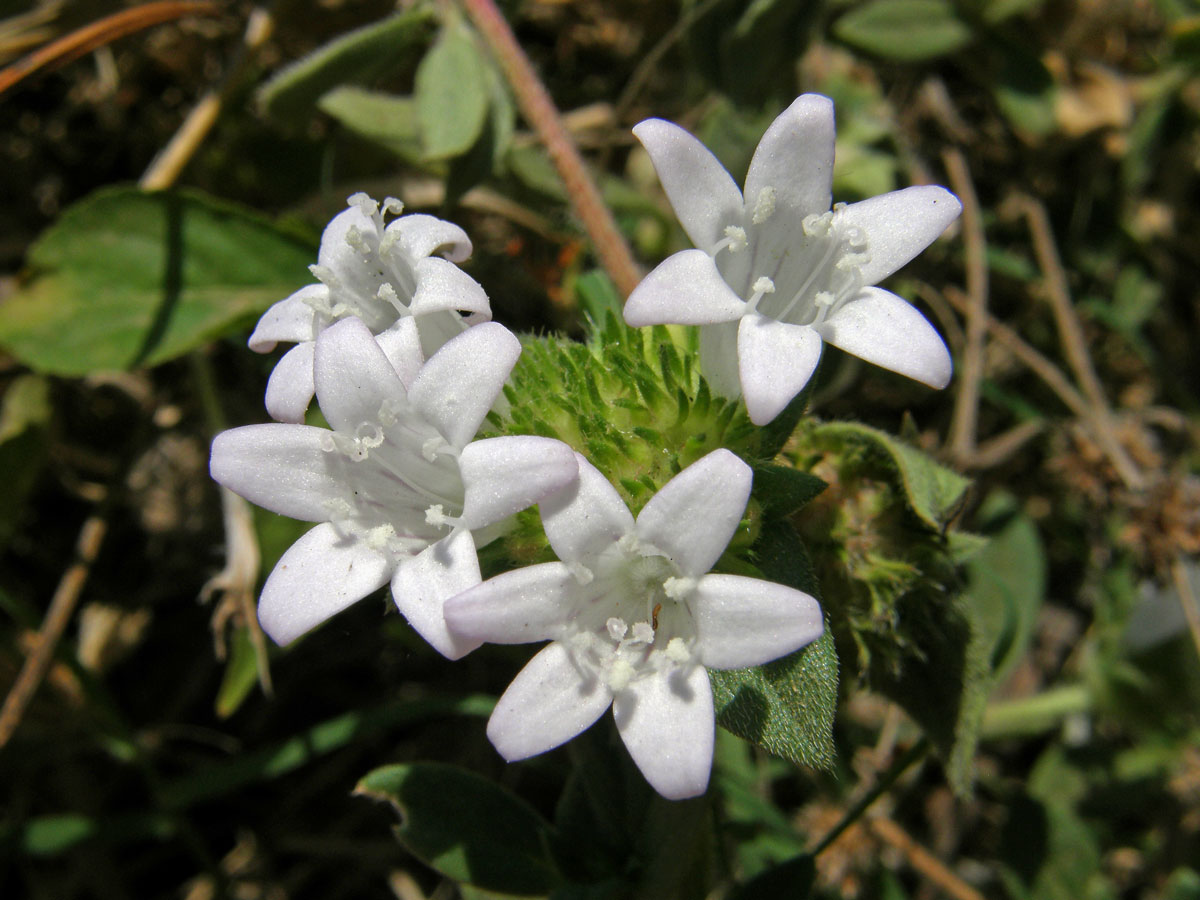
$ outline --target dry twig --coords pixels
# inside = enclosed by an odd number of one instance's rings
[[[940,860],[905,832],[903,828],[891,819],[881,816],[875,816],[868,819],[869,828],[877,837],[899,850],[914,869],[938,887],[957,900],[984,900],[983,895],[953,872]]]

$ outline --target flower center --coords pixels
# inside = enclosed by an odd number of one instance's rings
[[[582,600],[577,632],[568,644],[577,667],[601,680],[615,694],[633,682],[649,674],[691,664],[695,631],[687,601],[695,580],[682,577],[672,562],[632,535],[628,535],[594,561],[595,571],[576,564],[573,570]]]
[[[859,228],[844,222],[840,214],[845,204],[835,204],[833,211],[806,216],[798,228],[776,209],[776,191],[768,186],[760,191],[745,221],[725,227],[724,237],[711,252],[723,277],[747,303],[746,313],[757,312],[782,322],[803,325],[818,325],[859,294],[864,284],[861,269],[870,260],[867,237]]]

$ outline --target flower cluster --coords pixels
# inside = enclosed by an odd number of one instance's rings
[[[752,467],[728,449],[716,449],[674,472],[634,515],[609,479],[576,447],[554,438],[504,432],[514,417],[502,393],[521,352],[520,341],[492,319],[486,292],[458,266],[472,250],[461,228],[428,215],[403,215],[395,199],[378,204],[359,193],[324,231],[312,284],[268,309],[250,339],[251,348],[265,353],[282,341],[296,344],[279,361],[268,383],[265,406],[277,422],[227,430],[212,443],[213,479],[267,509],[316,524],[283,555],[263,586],[258,615],[266,633],[283,645],[385,585],[407,622],[442,655],[456,660],[482,643],[548,642],[499,699],[487,735],[505,759],[523,759],[560,745],[585,730],[611,706],[619,734],[649,783],[668,799],[695,796],[707,787],[713,752],[714,708],[707,670],[758,666],[804,647],[822,634],[823,616],[815,598],[790,586],[713,571],[740,527],[751,495]],[[671,323],[701,325],[700,368],[712,391],[744,402],[751,421],[761,426],[776,417],[812,376],[824,341],[937,387],[950,379],[950,357],[933,327],[900,297],[873,286],[931,242],[959,212],[958,202],[941,187],[921,187],[830,210],[833,110],[826,98],[805,94],[777,119],[758,146],[743,193],[700,142],[672,124],[652,119],[635,128],[696,248],[669,257],[634,292],[623,311],[629,326]],[[482,579],[477,550],[514,529],[514,514],[537,504],[548,548],[559,558]],[[314,395],[328,428],[302,424]]]

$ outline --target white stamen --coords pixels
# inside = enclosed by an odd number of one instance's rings
[[[670,638],[664,652],[667,658],[674,663],[681,664],[688,662],[691,658],[691,654],[685,642],[679,637]]]
[[[637,622],[633,627],[629,643],[652,644],[655,638],[655,632],[650,623],[644,622]]]
[[[579,585],[585,585],[594,580],[594,573],[588,567],[577,561],[573,561],[566,564],[568,571]]]
[[[739,226],[731,225],[724,229],[727,245],[731,253],[737,253],[745,249],[748,245],[748,239],[745,229]]]
[[[618,617],[610,617],[606,622],[606,628],[609,635],[614,641],[621,641],[625,636],[628,630],[628,625],[624,620]]]
[[[760,191],[756,199],[752,217],[753,224],[760,225],[767,221],[774,214],[776,202],[776,193],[773,187],[764,187]]]
[[[378,551],[385,549],[391,540],[396,534],[394,527],[389,523],[385,523],[369,530],[366,535],[366,543],[369,548]]]
[[[605,680],[610,690],[616,693],[624,689],[633,679],[636,674],[634,667],[627,661],[621,658],[617,658],[612,661]]]
[[[435,504],[426,509],[426,523],[435,527],[456,526],[460,523],[461,519],[454,517],[446,516],[443,505],[439,504]]]
[[[684,598],[694,590],[696,586],[696,579],[688,577],[670,577],[663,582],[663,590],[667,597],[673,600],[680,600]]]

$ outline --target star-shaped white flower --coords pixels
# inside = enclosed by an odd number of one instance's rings
[[[962,210],[958,199],[937,185],[912,187],[853,204],[830,207],[835,136],[832,100],[810,93],[799,97],[774,121],[760,141],[749,168],[743,194],[721,164],[696,138],[674,124],[650,118],[633,129],[648,152],[677,215],[696,248],[674,254],[651,272],[631,294],[623,312],[630,326],[673,323],[701,325],[701,368],[715,391],[730,397],[744,396],[750,419],[759,426],[772,421],[805,386],[815,370],[825,341],[861,358],[940,389],[949,382],[952,366],[947,347],[931,324],[903,298],[876,286],[937,238]]]
[[[446,657],[459,658],[480,643],[449,633],[441,612],[444,599],[481,581],[476,549],[500,534],[502,520],[576,479],[575,452],[559,441],[533,436],[510,436],[473,440],[521,351],[518,340],[500,324],[483,323],[450,340],[416,371],[408,388],[365,324],[350,318],[328,327],[315,341],[315,389],[320,408],[332,429],[276,423],[238,427],[217,436],[212,446],[212,478],[256,504],[296,519],[319,522],[284,554],[265,583],[258,607],[263,629],[278,643],[287,643],[390,581],[394,600],[413,628]]]
[[[709,573],[736,530],[750,494],[752,470],[728,450],[716,450],[679,473],[648,502],[635,520],[610,483],[580,455],[578,482],[540,502],[545,533],[560,560],[504,573],[449,600],[444,612],[451,629],[468,639],[510,643],[552,640],[520,672],[499,701],[487,727],[490,740],[507,760],[519,760],[554,748],[587,729],[611,704],[622,740],[649,783],[664,797],[676,799],[703,794],[710,774],[714,736],[714,706],[706,668],[725,669],[759,665],[800,648],[822,634],[822,613],[813,597],[788,587],[742,576]]]
[[[473,246],[464,231],[452,223],[424,214],[403,215],[384,225],[384,215],[400,213],[403,204],[389,197],[382,206],[361,192],[348,198],[349,208],[331,219],[322,236],[317,263],[310,269],[321,283],[307,286],[275,304],[262,316],[248,342],[255,352],[270,352],[279,341],[298,344],[280,359],[268,383],[265,406],[277,421],[301,423],[314,394],[313,369],[314,341],[325,327],[349,316],[362,320],[374,333],[405,344],[419,344],[426,358],[469,326],[492,318],[488,298],[481,286],[455,264],[468,258]]]

